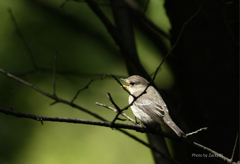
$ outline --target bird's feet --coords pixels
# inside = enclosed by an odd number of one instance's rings
[[[143,127],[143,123],[141,121],[137,121],[137,118],[135,116],[135,125],[139,125],[139,126]]]

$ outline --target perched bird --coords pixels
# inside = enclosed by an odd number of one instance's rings
[[[131,107],[133,114],[147,126],[151,127],[152,128],[157,126],[157,123],[161,124],[168,127],[169,128],[173,131],[174,131],[176,135],[185,137],[185,133],[173,122],[170,116],[166,105],[162,98],[158,92],[153,86],[149,86],[146,91],[147,92],[143,94],[135,101]],[[133,75],[125,79],[122,78],[127,84],[123,86],[128,89],[131,94],[136,97],[142,93],[145,90],[149,83],[147,80],[142,77],[137,75]],[[129,105],[134,99],[130,94],[129,97]]]

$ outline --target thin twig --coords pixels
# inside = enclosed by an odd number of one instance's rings
[[[124,88],[122,84],[115,75],[111,74],[106,74],[108,75],[115,79],[120,86],[130,95],[134,97],[134,95],[132,95],[125,87]]]
[[[14,16],[12,12],[11,8],[9,8],[8,11],[11,17],[16,28],[17,32],[19,36],[23,42],[27,50],[30,60],[32,63],[35,69],[38,69],[38,67],[35,60],[33,56],[33,54],[27,42],[24,38],[21,32]]]
[[[0,112],[5,114],[14,116],[18,117],[27,118],[43,122],[44,121],[60,122],[71,123],[83,124],[90,125],[94,125],[106,127],[110,127],[112,126],[115,128],[126,134],[130,137],[134,139],[162,155],[159,151],[151,147],[143,141],[139,139],[136,139],[136,137],[129,133],[118,128],[123,128],[132,130],[136,130],[137,132],[146,133],[151,133],[160,135],[169,138],[182,142],[188,145],[198,147],[209,152],[214,154],[215,156],[225,161],[230,164],[236,164],[236,162],[232,162],[232,160],[226,157],[207,147],[192,141],[185,139],[177,137],[174,135],[167,133],[159,131],[157,131],[154,129],[146,128],[141,126],[135,125],[118,123],[114,123],[114,125],[111,125],[111,122],[107,121],[97,121],[80,119],[72,118],[52,117],[43,116],[25,113],[14,111],[16,110],[8,110],[1,108],[0,107]],[[168,157],[165,157],[168,159],[176,163],[178,163],[177,162]]]
[[[140,8],[136,2],[132,0],[124,0],[127,5],[140,17],[143,21],[144,22],[156,32],[163,36],[164,37],[168,39],[170,39],[170,36],[160,28],[152,22],[149,18],[144,15],[144,11]]]
[[[118,116],[122,113],[123,109],[122,111],[114,101],[112,98],[110,93],[107,93],[107,95],[109,99],[116,109],[117,111],[117,113],[111,123],[111,128],[115,122],[118,118]]]
[[[112,37],[116,43],[120,47],[122,47],[123,46],[121,42],[122,40],[118,31],[111,22],[101,10],[98,6],[98,4],[92,0],[85,0],[85,1],[93,11],[98,17],[105,26],[107,29],[109,33]]]
[[[57,52],[56,50],[54,57],[54,62],[53,75],[53,95],[56,96],[56,72],[57,58]]]
[[[183,26],[177,39],[175,43],[168,52],[163,59],[159,65],[156,69],[156,70],[153,77],[147,86],[143,91],[142,93],[137,96],[136,97],[131,94],[129,94],[133,97],[133,101],[126,106],[122,109],[120,110],[125,110],[132,106],[135,101],[144,94],[146,93],[146,91],[151,84],[152,84],[155,79],[159,69],[162,65],[173,50],[175,48],[179,41],[182,35],[184,29],[187,24],[199,13],[203,6],[201,6],[196,13],[189,18],[190,19],[186,21]],[[124,90],[126,90],[125,87]]]
[[[139,96],[136,97],[129,92],[126,88],[122,86],[121,82],[113,75],[111,74],[107,74],[112,77],[113,77],[124,90],[130,95],[134,98],[134,101],[133,101],[128,105],[121,109],[118,107],[112,98],[110,94],[111,93],[107,93],[109,99],[116,109],[117,110],[116,114],[117,113],[112,122],[113,123],[117,120],[119,115],[125,110],[127,110],[130,106],[134,105],[133,104],[136,100],[138,98],[143,94],[146,92],[142,92]],[[136,124],[136,122],[133,123]]]
[[[60,98],[55,95],[53,95],[49,93],[44,91],[30,83],[23,80],[7,72],[0,68],[0,72],[4,74],[8,77],[13,79],[19,82],[32,88],[42,94],[56,101],[56,102],[60,102],[71,106],[78,109],[91,115],[99,119],[99,120],[106,121],[105,119],[97,114],[90,111],[78,105],[73,103]]]
[[[0,68],[0,72],[7,76],[8,77],[13,79],[19,82],[32,88],[38,92],[54,100],[56,101],[54,102],[60,102],[68,105],[78,109],[89,114],[98,119],[106,122],[106,121],[107,120],[102,117],[78,105],[60,98],[56,96],[50,94],[31,84],[7,72]],[[58,119],[58,117],[50,118],[52,117],[46,117],[35,115],[30,114],[26,114],[14,111],[2,109],[0,107],[0,111],[3,113],[13,115],[18,117],[22,117],[34,119],[39,121],[40,120],[43,125],[43,121],[49,121],[62,122],[66,122],[66,119]],[[118,130],[123,133],[134,139],[137,137],[135,137],[133,138],[131,134],[121,129],[118,129],[118,125],[122,125],[118,123],[116,123],[112,126]],[[136,131],[143,132],[144,127],[143,126],[133,125],[129,125],[125,124],[128,125],[124,127],[137,127]],[[94,124],[94,123],[88,120],[86,121],[82,120],[83,124]],[[72,123],[77,123],[76,119],[72,120],[68,121]],[[109,128],[111,123],[107,122],[108,123],[103,123],[101,124],[110,125],[108,126]],[[153,150],[162,155],[164,155],[162,153],[157,150],[154,150],[153,148]],[[169,136],[169,134],[165,133],[166,136]],[[137,141],[141,141],[139,138]],[[139,143],[144,143],[144,141],[143,141]],[[121,128],[125,128],[120,126],[119,126]],[[105,126],[103,125],[98,125],[101,126]],[[147,131],[145,132],[149,132],[151,131]],[[163,132],[160,134],[164,134]]]
[[[95,103],[98,105],[104,107],[113,111],[116,113],[117,113],[117,109],[113,108],[112,107],[105,104],[104,104],[97,102]],[[130,117],[126,114],[122,112],[121,115],[123,116],[128,120],[135,124],[135,120]]]
[[[231,160],[232,161],[234,156],[235,150],[237,144],[238,138],[238,132],[237,134],[234,146],[232,153]]]
[[[221,159],[226,162],[230,164],[234,163],[236,162],[232,162],[231,159],[230,159],[215,151],[207,147],[202,145],[195,142],[193,142],[193,144],[203,149],[208,151],[209,152],[214,154],[215,156],[216,157]]]
[[[163,64],[168,57],[175,48],[179,41],[181,37],[186,25],[200,12],[203,6],[203,4],[198,10],[198,11],[193,14],[183,25],[176,41],[174,44],[165,56],[158,67],[156,69],[153,77],[149,84],[153,83],[153,80],[154,82],[156,76],[159,69]]]
[[[1,72],[7,76],[26,85],[32,88],[46,96],[55,100],[51,105],[52,105],[58,102],[64,103],[81,110],[101,120],[105,120],[104,121],[106,120],[104,119],[100,116],[95,113],[92,112],[88,110],[73,103],[73,102],[81,91],[87,88],[93,81],[105,78],[106,75],[103,75],[103,76],[99,78],[93,79],[82,89],[78,91],[74,98],[71,102],[69,102],[56,96],[57,95],[51,95],[51,94],[46,92],[35,86],[30,83],[27,82],[9,73],[0,68],[0,72]],[[116,116],[113,122],[113,124],[116,120],[117,118]],[[116,79],[118,79],[115,76],[113,77]],[[112,75],[111,75],[112,77],[114,76]],[[116,115],[119,116],[119,115],[120,114]],[[113,103],[116,105],[114,102]]]
[[[145,89],[140,95],[136,96],[132,95],[124,86],[123,88],[121,83],[114,75],[110,74],[109,75],[114,78],[125,91],[134,98],[132,102],[128,105],[121,109],[119,108],[113,100],[110,94],[108,93],[109,100],[110,100],[113,105],[114,105],[117,110],[118,111],[116,116],[115,117],[112,122],[114,123],[117,119],[119,115],[120,115],[122,111],[126,110],[133,105],[134,102],[140,97],[144,94],[145,94],[147,89],[150,85],[148,85]],[[136,122],[135,123],[136,125]]]
[[[79,90],[77,92],[71,101],[72,104],[76,98],[77,98],[80,93],[81,92],[86,89],[88,89],[88,88],[91,84],[93,82],[97,80],[102,80],[107,76],[105,75],[101,76],[103,77],[92,79],[88,82],[86,86]]]
[[[37,115],[33,114],[18,112],[14,110],[9,110],[1,108],[0,107],[0,112],[5,114],[14,116],[18,117],[27,118],[43,122],[44,121],[60,122],[71,123],[85,124],[92,125],[96,125],[101,126],[110,127],[111,123],[112,122],[106,121],[97,121],[81,119],[73,118],[54,117],[50,117]],[[115,126],[114,127],[118,128],[118,127],[130,129],[133,129],[141,131],[141,128],[143,127],[139,127],[134,125],[126,124],[117,123],[113,125]]]
[[[114,123],[114,125],[111,125],[111,122],[105,121],[97,121],[81,119],[72,118],[54,117],[50,117],[37,115],[19,112],[10,110],[5,110],[7,109],[0,108],[0,112],[10,115],[18,117],[27,118],[39,121],[41,121],[41,124],[43,124],[43,121],[59,122],[72,123],[90,125],[94,125],[106,127],[113,127],[120,131],[139,142],[144,145],[148,147],[154,151],[160,154],[166,158],[174,163],[179,164],[178,162],[166,156],[153,147],[152,147],[148,144],[142,140],[131,134],[119,128],[122,128],[136,130],[136,131],[145,133],[148,132],[153,133],[150,130],[140,126],[127,124],[118,123]]]
[[[91,79],[89,83],[83,88],[76,93],[78,94],[76,94],[71,102],[73,102],[77,97],[80,92],[88,88],[89,86],[93,81],[100,80],[104,79],[106,76],[110,76],[115,79],[118,83],[127,93],[135,98],[137,98],[141,96],[142,95],[140,95],[136,97],[130,93],[127,89],[123,87],[121,83],[116,76],[115,76],[111,74],[106,74],[102,76],[102,77],[94,79]],[[112,126],[118,118],[121,113],[122,115],[122,112],[130,107],[134,102],[134,101],[130,104],[126,106],[122,109],[119,108],[112,98],[110,93],[107,93],[107,95],[109,99],[116,109],[117,110],[116,114],[117,113],[113,120],[112,121]],[[136,122],[133,123],[136,124]],[[128,119],[127,116],[126,118]]]
[[[197,130],[190,133],[186,134],[186,137],[197,133],[201,131],[209,129],[206,127],[203,128],[201,128]]]
[[[14,79],[22,83],[31,87],[41,93],[44,94],[44,95],[56,100],[56,101],[61,102],[62,102],[62,99],[58,98],[57,96],[51,95],[49,93],[45,92],[29,83],[26,82],[6,72],[1,69],[0,68],[0,72],[1,72],[8,76],[9,77]],[[206,148],[206,147],[201,145],[201,146],[199,146],[201,144],[198,144],[199,148],[200,147],[204,149],[209,151],[210,150],[212,149]],[[43,117],[40,116],[36,118],[34,119],[42,120],[43,122]],[[119,123],[115,123],[114,126],[120,125],[119,124]],[[70,105],[74,107],[74,104],[68,104]],[[152,81],[153,81],[156,75],[155,75]],[[156,72],[159,70],[157,68]],[[46,95],[49,94],[51,96]],[[198,145],[197,144],[196,142],[195,145]],[[216,151],[211,150],[214,152]],[[134,126],[136,125],[131,125]],[[158,73],[154,73],[156,74]],[[66,101],[65,99],[64,101]],[[62,122],[64,122],[63,120]],[[108,121],[107,123],[109,123]],[[142,130],[141,128],[140,130]]]
[[[190,18],[190,19],[185,22],[175,43],[165,56],[157,68],[152,79],[142,93],[135,97],[135,96],[131,94],[128,90],[123,87],[123,88],[127,93],[133,97],[133,101],[126,106],[122,109],[121,109],[122,111],[127,109],[132,106],[135,101],[144,94],[146,93],[146,91],[151,84],[152,84],[155,79],[156,76],[159,69],[170,54],[176,46],[178,43],[185,27],[200,11],[202,7],[202,5],[197,12],[193,15]],[[109,22],[103,14],[99,9],[94,2],[90,0],[86,0],[86,1],[99,17],[105,25],[109,30],[110,34],[115,34],[114,31],[115,30],[114,26],[110,23]],[[110,74],[118,83],[122,86],[118,79],[114,77],[114,76]],[[119,38],[115,38],[114,36],[116,35],[112,35],[112,37],[116,39],[118,41],[120,41]],[[116,121],[117,117],[115,117],[114,121],[115,119]],[[118,114],[116,116],[119,116],[119,112]],[[117,34],[116,36],[118,36]]]
[[[143,67],[139,62],[138,60],[136,51],[132,51],[132,49],[127,46],[129,45],[125,43],[127,42],[124,42],[122,35],[120,32],[107,17],[101,9],[99,8],[97,3],[92,0],[85,0],[85,1],[96,15],[104,25],[111,36],[116,44],[120,48],[121,54],[128,58],[136,67],[141,73],[146,74],[147,74],[146,70]]]

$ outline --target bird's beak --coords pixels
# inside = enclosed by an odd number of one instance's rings
[[[130,87],[130,84],[125,84],[127,85],[123,85],[123,87],[128,88]],[[126,82],[126,79],[122,78],[120,79]]]
[[[122,85],[126,88],[129,88],[130,86],[130,84]]]
[[[126,79],[124,78],[122,78],[120,79],[126,82]]]

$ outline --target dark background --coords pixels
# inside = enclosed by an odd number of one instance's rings
[[[168,0],[164,1],[138,1],[145,11],[146,16],[172,38],[167,39],[153,30],[138,16],[130,12],[139,62],[147,73],[151,76],[171,46],[175,43],[180,34],[183,24],[200,9],[199,13],[187,24],[176,47],[160,69],[154,82],[161,92],[169,108],[173,120],[187,133],[203,127],[208,127],[207,131],[194,135],[190,139],[206,146],[230,158],[235,141],[236,136],[239,131],[239,85],[238,19],[238,1],[183,1]],[[58,50],[57,61],[57,96],[71,101],[77,90],[82,88],[93,78],[100,77],[104,74],[111,73],[119,77],[126,77],[133,71],[129,64],[135,66],[127,55],[123,53],[115,43],[103,24],[85,2],[67,2],[63,8],[59,7],[64,1],[11,0],[7,2],[0,2],[0,18],[2,22],[0,26],[0,68],[19,77],[52,94],[53,63],[55,51]],[[43,126],[38,122],[31,120],[0,114],[0,163],[36,163],[145,163],[154,163],[150,150],[115,130],[99,127],[46,122]],[[53,101],[31,89],[0,74],[0,107],[8,108],[12,106],[18,111],[42,115],[90,119],[94,118],[63,104],[49,105]],[[114,113],[95,105],[95,101],[111,105],[106,96],[107,91],[111,93],[115,101],[122,107],[126,105],[128,96],[113,79],[107,78],[102,81],[97,81],[92,84],[89,89],[82,92],[76,101],[80,105],[105,117],[110,120],[114,117]],[[191,157],[194,154],[210,154],[202,150],[188,146],[176,141],[168,140],[168,144],[171,155],[182,163],[224,163],[216,158]],[[110,1],[97,1],[100,8],[111,22],[115,25]],[[147,141],[145,134],[131,132],[142,139]],[[239,160],[239,146],[237,146],[234,161]],[[127,114],[133,118],[132,112],[128,109]],[[10,12],[9,7],[17,23],[17,27]]]

